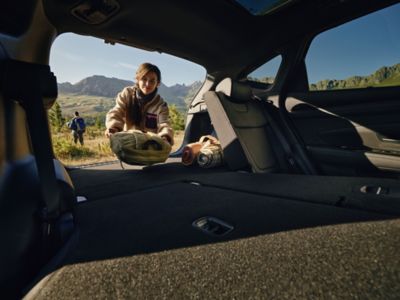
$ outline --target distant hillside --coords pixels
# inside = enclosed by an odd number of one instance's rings
[[[271,84],[274,83],[275,79],[275,77],[268,77],[268,76],[260,78],[248,76],[247,78],[249,81],[253,81],[258,82],[267,83]]]
[[[60,93],[64,93],[82,95],[86,95],[106,97],[110,97],[114,98],[124,87],[128,86],[133,85],[132,81],[123,80],[115,78],[108,78],[104,76],[94,75],[95,76],[88,77],[82,80],[75,84],[72,84],[68,82],[58,84],[58,89]]]
[[[67,118],[72,118],[75,111],[79,111],[82,116],[86,117],[89,115],[94,116],[104,114],[113,107],[115,103],[114,98],[110,98],[98,96],[82,95],[66,93],[59,93],[57,100],[62,110],[63,116]]]
[[[386,66],[382,67],[376,71],[372,74],[367,76],[353,76],[343,80],[330,79],[319,81],[317,83],[309,85],[311,90],[324,90],[345,89],[367,87],[373,87],[396,86],[400,86],[400,63],[392,66]]]
[[[135,82],[114,78],[110,78],[98,75],[95,75],[81,80],[77,84],[72,84],[68,82],[58,84],[59,94],[66,95],[70,98],[74,96],[79,96],[79,98],[85,98],[81,96],[96,96],[104,98],[110,98],[113,106],[114,100],[117,94],[126,86],[132,86]],[[170,104],[174,104],[179,108],[183,110],[187,107],[187,96],[192,93],[193,95],[193,90],[200,87],[201,82],[196,82],[190,85],[186,85],[176,84],[170,87],[168,87],[162,83],[159,88],[159,94]],[[93,97],[88,97],[88,99],[93,99]]]
[[[185,111],[189,103],[194,97],[194,93],[198,91],[202,84],[199,80],[190,85],[178,84],[168,87],[162,84],[160,85],[159,90],[160,95],[170,104],[175,104],[179,108],[183,108]]]

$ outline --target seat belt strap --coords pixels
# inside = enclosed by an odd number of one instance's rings
[[[14,104],[13,102],[8,100],[9,99],[4,99],[4,110],[5,116],[4,114],[5,123],[4,121],[5,127],[5,134],[6,146],[5,153],[6,161],[10,162],[15,160],[15,141],[14,143],[16,131],[15,128],[15,109]]]
[[[309,162],[308,158],[305,156],[304,151],[295,143],[293,147],[297,148],[295,152],[293,151],[291,146],[287,140],[287,138],[283,135],[282,130],[277,124],[269,112],[271,103],[258,99],[263,103],[264,107],[264,111],[267,118],[269,120],[274,132],[279,140],[285,152],[288,161],[296,170],[301,172],[305,174],[312,175],[317,174],[315,169]]]
[[[298,167],[289,143],[288,143],[286,139],[283,135],[281,131],[281,129],[276,123],[272,116],[271,116],[269,112],[270,108],[269,105],[273,105],[268,102],[264,101],[257,97],[255,97],[257,100],[261,102],[264,108],[263,110],[264,114],[270,125],[272,129],[274,135],[275,135],[283,149],[285,154],[285,159],[288,164],[289,164],[291,168],[295,169],[297,171],[301,171]]]
[[[30,137],[33,151],[39,176],[41,191],[45,206],[45,210],[42,216],[49,224],[59,216],[60,195],[54,167],[52,147],[50,138],[50,134],[44,102],[44,97],[54,99],[57,97],[57,85],[56,78],[50,70],[49,66],[23,62],[14,60],[7,60],[3,62],[4,75],[2,82],[2,89],[5,95],[6,101],[18,101],[24,109],[26,114]]]

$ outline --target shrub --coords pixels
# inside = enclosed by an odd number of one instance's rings
[[[92,157],[95,156],[95,152],[88,148],[87,147],[78,145],[71,142],[71,140],[66,138],[62,136],[54,136],[53,139],[53,149],[56,156],[60,159],[72,159]]]
[[[170,104],[169,109],[171,124],[172,128],[177,131],[179,130],[183,130],[185,126],[185,120],[183,114],[179,111],[175,105],[171,105]]]

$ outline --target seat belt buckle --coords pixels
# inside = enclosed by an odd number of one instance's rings
[[[295,166],[295,159],[294,161],[293,157],[287,157],[287,160],[291,166]]]

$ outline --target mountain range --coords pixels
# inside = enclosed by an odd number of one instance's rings
[[[385,66],[380,68],[373,73],[369,75],[365,76],[352,76],[346,79],[329,79],[321,80],[315,83],[310,84],[310,90],[323,90],[346,89],[354,88],[375,87],[396,86],[400,86],[400,64],[396,64],[391,66]],[[271,77],[256,78],[248,77],[249,80],[258,81],[271,84],[274,82],[275,78]]]
[[[322,80],[310,85],[310,90],[323,90],[346,89],[354,88],[371,87],[398,86],[400,86],[400,63],[390,66],[385,66],[380,68],[373,73],[369,75],[365,76],[353,76],[343,80],[331,79]]]
[[[68,82],[58,84],[58,90],[60,94],[97,96],[104,98],[111,98],[113,102],[119,92],[125,87],[134,85],[133,81],[124,80],[116,78],[110,78],[100,75],[95,75],[83,79],[76,84],[72,84]],[[199,80],[189,85],[181,84],[176,84],[170,87],[168,87],[162,83],[158,89],[159,94],[170,104],[174,104],[179,108],[186,108],[191,99],[187,97],[193,95],[193,93],[199,89],[202,83]]]

